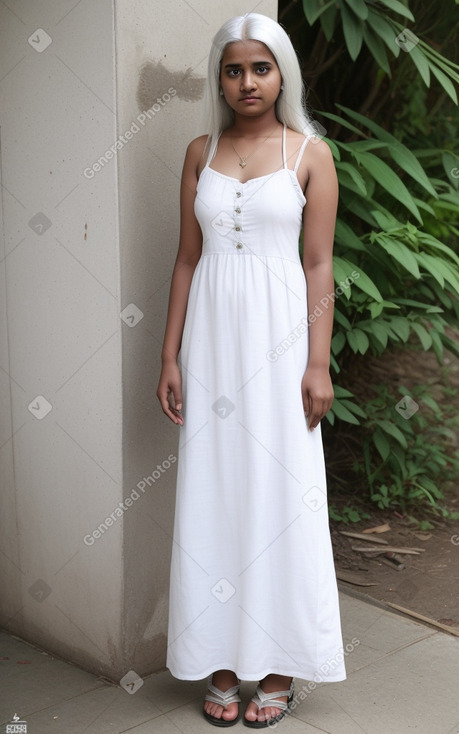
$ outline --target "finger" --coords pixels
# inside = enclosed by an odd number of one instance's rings
[[[182,392],[180,386],[176,386],[175,388],[172,388],[174,399],[175,407],[179,412],[182,408]]]
[[[304,412],[307,417],[310,415],[312,407],[312,400],[309,392],[306,388],[306,390],[303,395],[303,408]]]
[[[317,398],[312,400],[313,407],[311,411],[309,420],[308,422],[309,428],[311,431],[318,426],[325,413],[325,401]]]
[[[182,404],[182,399],[181,384],[177,385],[171,385],[168,395],[170,409],[176,417],[181,424],[183,424],[183,418],[181,414]]]
[[[157,395],[161,405],[161,407],[165,415],[170,418],[170,420],[176,424],[183,424],[183,420],[182,416],[178,415],[175,408],[170,404],[169,399],[170,390],[159,389]]]

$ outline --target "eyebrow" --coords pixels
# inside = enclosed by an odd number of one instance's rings
[[[272,65],[272,62],[268,61],[257,61],[252,63],[252,65],[257,66],[257,65],[270,66]],[[238,68],[242,66],[242,64],[238,63],[229,63],[231,64],[226,64],[224,68]]]

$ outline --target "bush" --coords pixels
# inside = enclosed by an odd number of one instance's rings
[[[303,55],[304,78],[311,91],[311,102],[333,152],[340,185],[340,199],[335,240],[334,275],[336,283],[335,324],[332,342],[332,368],[335,373],[335,399],[327,420],[341,430],[324,431],[324,441],[333,441],[333,455],[341,455],[336,442],[344,439],[352,424],[359,447],[348,478],[368,487],[367,499],[383,509],[397,507],[407,513],[413,508],[448,515],[443,492],[456,461],[447,444],[452,428],[445,425],[446,411],[433,399],[428,386],[416,386],[410,397],[423,407],[408,420],[393,407],[410,391],[395,396],[384,383],[363,390],[365,397],[357,400],[348,388],[351,369],[359,371],[359,361],[391,352],[399,360],[415,339],[420,350],[432,351],[441,365],[445,348],[458,357],[459,349],[452,335],[458,320],[459,275],[457,249],[459,157],[454,147],[454,132],[458,118],[456,90],[459,67],[443,54],[452,49],[454,20],[458,18],[458,6],[451,0],[434,3],[410,3],[413,10],[398,0],[304,0],[302,10],[296,2],[280,3],[280,18]],[[347,521],[361,517],[352,504],[336,516]],[[328,463],[330,476],[338,475],[332,459]],[[404,28],[414,22],[414,31]]]

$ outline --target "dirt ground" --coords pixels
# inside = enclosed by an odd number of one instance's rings
[[[433,530],[421,531],[396,514],[380,512],[370,519],[349,525],[332,524],[331,531],[338,580],[343,573],[355,575],[360,584],[340,580],[341,585],[349,587],[380,601],[393,603],[448,626],[459,629],[459,523],[439,523]],[[396,557],[402,562],[403,567],[398,567],[382,553],[375,557],[351,549],[377,545],[371,542],[373,538],[387,540],[390,547],[423,549],[416,555],[396,553]],[[340,531],[361,533],[364,529],[388,524],[391,530],[381,533],[367,534],[368,541],[345,536]],[[360,583],[371,583],[376,585],[362,587]]]
[[[459,523],[426,517],[433,525],[433,529],[421,531],[415,523],[395,512],[365,507],[372,517],[356,523],[330,523],[337,575],[356,574],[360,582],[375,584],[370,586],[364,586],[340,580],[341,585],[348,587],[379,601],[394,603],[448,626],[459,629]],[[372,358],[367,360],[354,385],[346,385],[353,393],[365,395],[365,384],[385,382],[395,388],[401,385],[411,388],[417,384],[430,384],[434,398],[440,403],[452,405],[459,412],[459,360],[446,350],[442,367],[432,353],[404,350],[402,355],[386,354],[381,358]],[[388,532],[367,535],[368,539],[377,538],[386,540],[391,547],[413,548],[422,549],[416,554],[396,554],[404,566],[400,568],[382,554],[373,557],[354,549],[374,544],[367,541],[345,536],[341,531],[362,533],[363,529],[389,524]],[[459,512],[459,481],[447,491],[449,509]],[[453,444],[452,451],[459,446],[459,436]],[[329,501],[334,501],[332,483]],[[451,329],[450,338],[457,339]],[[340,491],[340,503],[344,499]]]

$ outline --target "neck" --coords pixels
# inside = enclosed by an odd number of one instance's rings
[[[278,121],[273,108],[272,109],[256,117],[243,116],[236,113],[234,123],[231,129],[233,137],[259,137],[269,135],[277,125],[282,127],[282,123]]]

